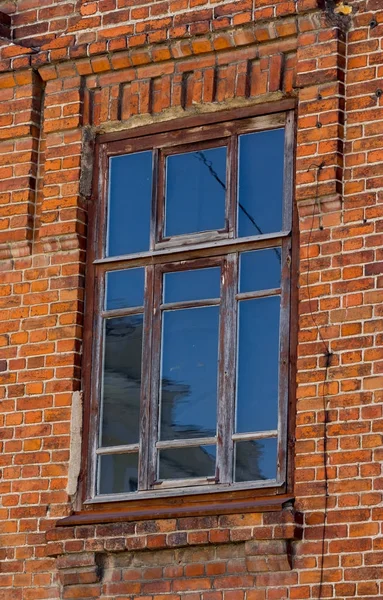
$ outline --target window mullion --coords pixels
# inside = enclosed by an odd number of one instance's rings
[[[287,238],[282,245],[282,251],[281,262],[282,266],[281,279],[281,299],[280,322],[280,347],[279,370],[279,387],[278,394],[279,398],[278,407],[278,448],[277,471],[277,481],[282,484],[285,480],[286,474],[287,429],[288,409],[289,379],[290,329],[290,288],[291,266],[291,238]]]
[[[97,215],[96,229],[102,234],[95,236],[94,246],[95,258],[97,259],[105,258],[106,254],[106,250],[108,243],[108,218],[109,214],[108,197],[109,193],[108,192],[110,173],[109,172],[109,160],[107,152],[107,147],[104,145],[100,145],[99,148],[96,165],[98,172],[97,197],[100,203],[100,209]]]
[[[91,384],[92,387],[91,394],[94,404],[91,408],[90,413],[90,420],[89,427],[92,434],[91,439],[93,440],[92,447],[90,451],[92,456],[90,478],[90,494],[92,498],[98,494],[98,471],[99,469],[96,451],[99,446],[101,427],[102,394],[103,372],[104,339],[105,335],[104,326],[104,320],[101,315],[105,300],[105,274],[96,269],[94,284],[94,289],[97,290],[96,303],[94,309],[93,334],[98,343],[93,347],[92,360],[94,367],[95,375],[92,379]]]
[[[146,442],[143,439],[142,444],[146,443],[147,449],[147,490],[152,487],[157,478],[157,453],[156,444],[158,437],[159,405],[160,372],[161,358],[161,324],[162,320],[160,307],[162,295],[162,270],[160,265],[153,267],[153,300],[151,308],[151,339],[152,343],[150,385],[150,393],[148,407],[148,436]]]
[[[233,478],[233,443],[232,438],[234,426],[235,402],[235,373],[236,351],[236,298],[238,270],[238,254],[228,254],[223,264],[222,285],[222,301],[220,321],[220,354],[219,377],[218,408],[218,425],[217,429],[218,435],[217,462],[218,473],[217,478],[220,483],[231,483]]]
[[[292,223],[292,203],[294,191],[294,171],[295,137],[295,124],[294,111],[289,111],[286,115],[285,133],[284,152],[284,171],[283,194],[283,229],[286,231],[291,231]]]
[[[153,151],[153,161],[152,184],[152,196],[151,213],[150,236],[150,249],[151,253],[154,249],[156,244],[157,231],[157,227],[159,227],[159,223],[161,222],[162,216],[158,209],[159,199],[160,198],[159,183],[162,179],[159,175],[159,151],[156,147]]]
[[[229,150],[228,163],[229,163],[228,170],[228,183],[227,212],[229,224],[229,235],[232,239],[236,237],[237,225],[237,197],[238,175],[238,135],[232,135],[228,146]]]
[[[149,446],[148,441],[150,430],[150,406],[151,384],[152,343],[153,294],[154,278],[154,266],[146,266],[145,285],[144,325],[142,346],[142,375],[140,399],[140,421],[139,444],[139,466],[138,489],[143,490],[148,489],[148,458]]]
[[[157,179],[155,184],[156,196],[156,203],[155,212],[156,216],[154,226],[155,224],[154,235],[154,247],[156,247],[158,242],[162,239],[165,226],[165,196],[166,174],[166,160],[163,151],[156,149],[156,163],[157,167],[156,174]]]

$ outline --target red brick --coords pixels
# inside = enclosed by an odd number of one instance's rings
[[[3,8],[12,14],[15,44],[3,40],[0,61],[0,293],[1,507],[0,514],[0,600],[113,597],[119,600],[130,594],[142,600],[245,600],[315,599],[319,596],[320,569],[324,547],[322,598],[378,597],[383,546],[380,542],[383,480],[380,475],[382,416],[383,347],[382,322],[382,200],[383,114],[377,92],[383,71],[379,40],[383,11],[378,0],[362,0],[350,18],[347,54],[340,30],[324,15],[316,0],[279,1],[145,0],[94,0],[82,3],[23,0]],[[53,528],[58,519],[73,510],[66,493],[70,442],[70,416],[73,391],[80,389],[87,202],[79,193],[83,124],[107,131],[201,113],[208,102],[210,111],[293,96],[297,99],[296,222],[299,230],[301,255],[292,266],[300,276],[293,318],[299,331],[297,372],[291,388],[296,391],[295,450],[289,484],[294,485],[295,508],[304,514],[303,541],[293,547],[294,570],[289,570],[286,540],[299,535],[293,522],[271,512],[160,519],[72,528]],[[334,353],[326,370],[326,351]],[[98,582],[104,568],[103,590]],[[57,570],[63,587],[57,585]]]

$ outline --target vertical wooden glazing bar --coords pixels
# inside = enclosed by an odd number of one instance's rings
[[[217,456],[217,474],[216,478],[219,483],[228,483],[232,482],[233,460],[233,444],[232,437],[234,426],[235,402],[235,379],[237,314],[235,297],[237,289],[238,267],[238,253],[227,255],[223,263],[222,280],[222,298],[221,303],[220,326],[219,355],[220,355],[219,370],[218,409],[218,420],[217,435],[218,439]]]
[[[282,266],[281,283],[282,287],[281,302],[281,347],[279,393],[279,427],[277,480],[281,483],[287,480],[287,444],[291,420],[294,416],[289,413],[290,401],[293,394],[293,382],[289,379],[291,375],[292,357],[296,353],[292,351],[291,318],[292,286],[292,238],[284,240],[282,244]],[[284,168],[283,229],[291,232],[294,239],[293,223],[298,226],[296,217],[293,221],[293,215],[296,215],[294,191],[295,187],[294,169],[296,141],[295,111],[291,110],[286,113],[284,159]],[[298,241],[296,237],[294,246],[298,249]],[[296,341],[296,333],[294,333],[294,341]],[[297,253],[296,265],[299,260]],[[298,304],[294,303],[296,308]]]
[[[154,266],[147,266],[145,276],[145,289],[144,322],[142,346],[142,365],[141,369],[142,375],[141,384],[140,407],[139,458],[138,490],[146,490],[148,487],[148,475],[149,447],[146,440],[149,438],[150,423],[151,385],[152,343],[153,300],[154,274]]]
[[[228,190],[226,202],[227,202],[227,214],[229,233],[229,237],[233,238],[237,237],[237,213],[238,207],[237,207],[238,173],[238,135],[232,135],[228,144],[228,169],[229,173],[228,178]]]
[[[152,173],[152,189],[151,212],[150,235],[150,250],[153,251],[155,247],[156,241],[156,235],[158,223],[159,215],[157,208],[157,200],[159,196],[159,151],[156,147],[153,151],[153,155],[152,160],[153,160]]]
[[[166,158],[162,150],[157,150],[156,153],[157,177],[156,184],[156,203],[155,244],[162,241],[165,227],[165,219],[166,187]]]
[[[99,416],[101,399],[103,358],[103,320],[100,315],[104,305],[105,289],[105,270],[94,268],[94,273],[93,288],[85,299],[87,303],[91,293],[93,297],[91,308],[87,306],[87,311],[92,310],[92,334],[93,342],[92,351],[88,355],[91,359],[88,365],[90,376],[88,406],[89,439],[88,454],[90,458],[89,463],[89,474],[87,496],[92,497],[96,496],[97,478],[97,456],[95,451],[98,446],[99,434]],[[96,196],[93,200],[100,208],[96,210],[97,220],[93,235],[90,259],[101,258],[106,255],[107,235],[107,215],[109,171],[109,161],[106,145],[100,145],[97,157],[97,181],[94,187],[97,191]]]
[[[107,255],[108,239],[108,207],[109,195],[110,161],[107,151],[107,147],[103,144],[100,148],[99,161],[99,179],[97,188],[98,194],[98,198],[95,198],[95,201],[100,203],[99,217],[95,231],[95,258],[102,258]]]
[[[161,354],[162,322],[160,306],[162,299],[162,282],[163,274],[161,266],[160,265],[153,267],[153,293],[152,316],[151,327],[152,325],[152,343],[151,356],[152,354],[150,393],[150,405],[149,409],[150,419],[148,430],[149,430],[148,444],[148,471],[147,475],[148,481],[148,488],[152,487],[157,478],[157,456],[156,443],[158,438],[159,408],[159,396],[161,372]]]
[[[278,433],[278,448],[277,479],[278,483],[284,483],[286,475],[286,457],[287,435],[288,413],[289,375],[289,363],[290,341],[289,331],[290,327],[290,287],[291,265],[291,237],[283,240],[281,262],[282,266],[281,279],[281,297],[280,320],[280,347],[279,374]]]
[[[82,370],[82,387],[85,393],[84,400],[83,433],[82,458],[81,462],[84,473],[88,474],[85,480],[80,479],[80,493],[77,495],[75,509],[81,508],[81,502],[92,496],[94,488],[94,468],[95,456],[93,450],[95,446],[96,432],[91,416],[95,399],[92,388],[93,376],[93,357],[95,353],[95,346],[93,338],[93,331],[96,326],[97,312],[96,308],[98,300],[97,269],[94,265],[94,260],[100,256],[97,244],[101,239],[97,235],[104,213],[100,208],[102,201],[100,194],[100,173],[102,165],[102,146],[96,145],[95,166],[93,177],[92,197],[90,202],[88,218],[93,227],[89,227],[89,234],[87,247],[86,268],[87,275],[85,285],[85,308]]]
[[[284,174],[283,197],[283,216],[282,227],[284,231],[291,231],[292,225],[292,207],[294,184],[294,162],[295,140],[295,126],[294,111],[289,111],[286,115],[285,135],[284,154]]]
[[[94,307],[93,337],[95,341],[92,354],[91,401],[89,414],[90,432],[90,440],[89,452],[92,459],[90,469],[90,494],[92,498],[96,493],[97,481],[97,459],[96,450],[99,444],[101,423],[100,422],[100,410],[102,399],[103,377],[104,332],[104,320],[101,316],[101,312],[104,305],[105,291],[105,270],[98,269],[96,273],[95,282],[95,288],[98,294],[96,304]]]

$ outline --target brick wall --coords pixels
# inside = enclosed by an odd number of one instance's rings
[[[163,600],[241,600],[382,598],[383,594],[382,541],[382,442],[383,336],[382,332],[383,236],[383,111],[383,9],[379,0],[350,0],[352,15],[334,0],[251,0],[87,1],[22,0],[0,2],[12,40],[0,39],[0,444],[0,600],[80,598]],[[294,503],[274,510],[184,518],[54,527],[58,519],[71,514],[76,498],[68,496],[72,406],[80,398],[87,221],[90,202],[89,167],[94,135],[201,113],[289,99],[297,99],[296,202],[300,233],[298,346],[294,459]]]

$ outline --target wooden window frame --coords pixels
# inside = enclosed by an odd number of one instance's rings
[[[185,244],[192,244],[217,241],[224,238],[227,239],[232,238],[234,233],[234,220],[230,210],[233,203],[226,197],[225,200],[225,227],[219,230],[203,232],[192,235],[188,234],[184,234],[175,236],[166,236],[164,231],[165,223],[165,205],[166,187],[164,179],[167,158],[174,155],[203,148],[207,149],[221,147],[227,147],[226,173],[227,177],[226,184],[228,192],[225,196],[229,194],[232,189],[231,180],[231,176],[233,159],[232,138],[216,138],[200,142],[183,144],[166,148],[160,153],[158,166],[159,172],[159,180],[157,204],[157,240],[155,243],[155,250],[159,250],[174,247],[179,247]]]
[[[229,501],[243,504],[244,499],[282,494],[284,498],[291,490],[291,478],[287,473],[287,440],[291,438],[291,428],[288,424],[289,404],[293,403],[291,369],[294,362],[290,357],[294,332],[291,327],[291,308],[295,300],[290,287],[286,286],[282,300],[284,315],[281,327],[292,332],[289,343],[288,334],[281,334],[284,341],[281,354],[283,389],[283,401],[279,403],[279,423],[285,424],[280,434],[279,460],[281,476],[276,484],[263,486],[261,482],[247,482],[243,484],[224,483],[184,488],[154,489],[132,493],[95,497],[93,492],[96,475],[94,458],[98,452],[96,445],[98,428],[97,406],[100,395],[101,375],[100,345],[101,333],[99,315],[103,314],[103,275],[106,271],[138,266],[146,266],[146,289],[155,288],[155,294],[159,294],[158,283],[154,281],[154,270],[162,272],[164,265],[186,260],[215,261],[220,257],[224,263],[235,253],[279,245],[282,250],[282,280],[290,280],[290,266],[295,254],[291,255],[293,199],[294,125],[294,101],[282,102],[258,107],[239,112],[234,121],[228,121],[233,112],[201,117],[196,121],[176,122],[172,131],[166,133],[169,123],[162,127],[165,132],[158,133],[159,126],[145,127],[131,131],[99,136],[96,152],[96,165],[94,179],[94,191],[90,213],[90,228],[86,296],[87,308],[84,341],[84,359],[83,366],[85,397],[83,468],[81,479],[81,507],[87,510],[114,510],[123,503],[133,508],[144,500],[150,511],[171,497],[183,497],[181,503],[196,507],[202,498],[206,510],[206,499],[211,498],[213,503]],[[215,141],[230,138],[233,145],[234,135],[285,126],[285,170],[282,231],[277,234],[266,234],[233,240],[232,234],[235,229],[234,201],[231,197],[226,212],[227,226],[225,232],[193,236],[179,236],[175,239],[164,239],[161,231],[156,226],[158,205],[158,186],[153,193],[152,204],[150,250],[129,256],[103,257],[103,250],[106,237],[106,216],[108,160],[110,156],[160,147],[167,153],[176,153],[185,147],[185,129],[188,129],[187,150],[193,150],[193,142],[214,145]],[[149,391],[156,376],[145,376],[142,382],[142,397],[153,398],[154,394]],[[147,436],[150,425],[142,402],[140,441]],[[229,172],[237,178],[236,152],[228,152]],[[150,358],[152,337],[146,330],[143,343],[146,360]],[[233,375],[233,356],[224,348],[222,352],[223,361]],[[227,418],[218,418],[218,431],[232,433]],[[153,295],[146,293],[144,310],[153,313]],[[156,177],[161,159],[159,151],[154,151],[154,173]],[[141,477],[148,482],[148,472],[141,466]],[[228,402],[234,403],[234,394],[227,394]],[[141,311],[114,311],[115,315]],[[234,195],[235,186],[231,184],[229,194]],[[234,320],[236,316],[228,313],[226,318]],[[236,290],[231,285],[232,293],[237,296]],[[289,472],[293,465],[289,459]],[[160,186],[165,186],[160,177]]]

